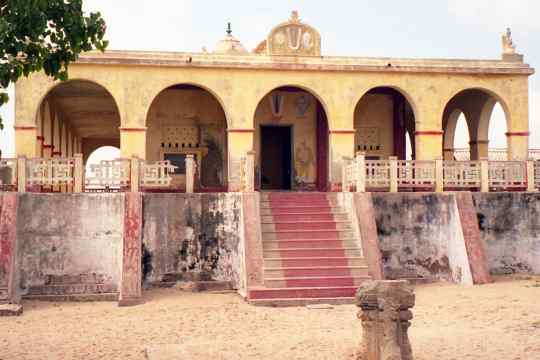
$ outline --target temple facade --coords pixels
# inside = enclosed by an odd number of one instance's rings
[[[526,160],[528,156],[529,130],[528,103],[528,77],[535,72],[516,51],[509,31],[502,38],[502,57],[496,60],[466,60],[336,57],[321,55],[321,36],[317,30],[301,21],[294,11],[290,19],[271,30],[266,39],[250,53],[229,31],[212,52],[184,53],[114,51],[87,53],[70,66],[70,80],[56,83],[44,74],[35,74],[16,83],[16,155],[31,158],[70,157],[81,153],[85,161],[95,149],[108,145],[120,148],[122,157],[137,157],[150,161],[169,160],[175,167],[172,188],[183,189],[186,181],[185,157],[192,154],[197,164],[197,187],[203,191],[236,191],[239,187],[239,159],[248,152],[254,152],[255,188],[265,190],[335,190],[341,187],[342,159],[362,152],[371,160],[407,157],[406,143],[410,141],[412,158],[418,160],[453,159],[456,123],[461,114],[465,115],[470,135],[470,160],[477,160],[488,156],[488,127],[494,106],[499,102],[506,116],[508,160]]]

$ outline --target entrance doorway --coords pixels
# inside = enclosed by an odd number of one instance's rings
[[[260,177],[261,189],[266,190],[290,190],[292,183],[292,126],[261,126],[261,172]]]

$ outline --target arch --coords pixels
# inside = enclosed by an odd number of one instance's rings
[[[386,158],[394,155],[403,160],[407,157],[407,133],[414,134],[416,127],[416,111],[413,104],[411,104],[409,94],[394,86],[375,86],[364,92],[358,99],[355,105],[353,115],[353,121],[355,132],[355,151],[364,151],[369,158]]]
[[[84,82],[91,83],[104,89],[107,93],[113,100],[119,115],[120,113],[118,103],[117,99],[116,99],[111,91],[104,85],[96,80],[83,78],[71,78],[65,81],[56,81],[50,84],[39,98],[37,109],[35,110],[35,114],[34,118],[37,119],[41,106],[47,98],[52,91],[56,88],[63,85],[75,82]]]
[[[226,189],[228,182],[228,146],[227,131],[228,125],[227,116],[221,100],[214,92],[198,85],[183,82],[176,83],[161,90],[153,99],[147,111],[145,120],[146,130],[146,159],[152,161],[169,160],[178,167],[178,172],[173,177],[173,186],[183,189],[185,185],[185,156],[194,155],[198,166],[196,182],[199,191],[222,191]]]
[[[302,84],[294,83],[288,83],[281,85],[274,85],[269,87],[262,91],[264,95],[259,98],[254,106],[253,111],[250,118],[255,120],[255,116],[258,106],[264,98],[268,96],[272,92],[281,88],[295,88],[300,89],[306,92],[311,94],[319,103],[327,116],[330,114],[328,106],[323,97],[318,94],[318,93],[308,86]]]
[[[210,87],[197,82],[183,81],[171,81],[164,86],[160,87],[160,90],[156,92],[148,98],[152,99],[149,103],[144,116],[145,122],[145,126],[148,119],[148,116],[153,103],[159,95],[168,89],[177,86],[191,86],[205,91],[212,95],[217,101],[220,105],[225,114],[225,116],[227,127],[231,127],[229,112],[221,96],[215,91]]]
[[[254,134],[253,149],[256,154],[257,187],[264,189],[292,190],[313,190],[326,191],[328,186],[329,164],[329,129],[327,108],[320,95],[303,85],[284,85],[270,87],[258,101],[254,109],[252,116],[254,127]]]
[[[370,92],[376,89],[382,88],[386,88],[391,89],[399,93],[406,99],[410,106],[413,112],[414,118],[418,119],[417,105],[412,96],[406,91],[402,88],[398,86],[385,84],[381,84],[379,85],[373,86],[364,91],[359,97],[355,99],[353,103],[357,106],[357,105],[364,96]]]

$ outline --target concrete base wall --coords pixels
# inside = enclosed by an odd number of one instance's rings
[[[27,295],[64,295],[68,293],[106,293],[117,292],[120,278],[124,208],[124,194],[20,194],[18,198],[17,223],[16,230],[17,256],[16,263],[17,285],[20,293]]]
[[[214,194],[143,194],[143,279],[149,283],[180,280],[209,280],[230,281],[235,288],[245,287],[243,273],[242,218],[242,195],[233,193],[218,193]]]
[[[495,274],[506,273],[523,273],[540,274],[540,193],[474,193],[473,197],[477,214],[481,236],[486,244],[488,262],[490,271]]]
[[[395,279],[399,278],[443,280],[472,284],[472,278],[455,198],[453,194],[391,193],[381,193],[372,195],[385,279]]]

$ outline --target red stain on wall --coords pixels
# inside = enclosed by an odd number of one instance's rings
[[[7,296],[9,300],[14,295],[13,286],[13,270],[16,235],[17,207],[17,193],[5,193],[0,196],[0,251],[0,288],[7,289]]]

